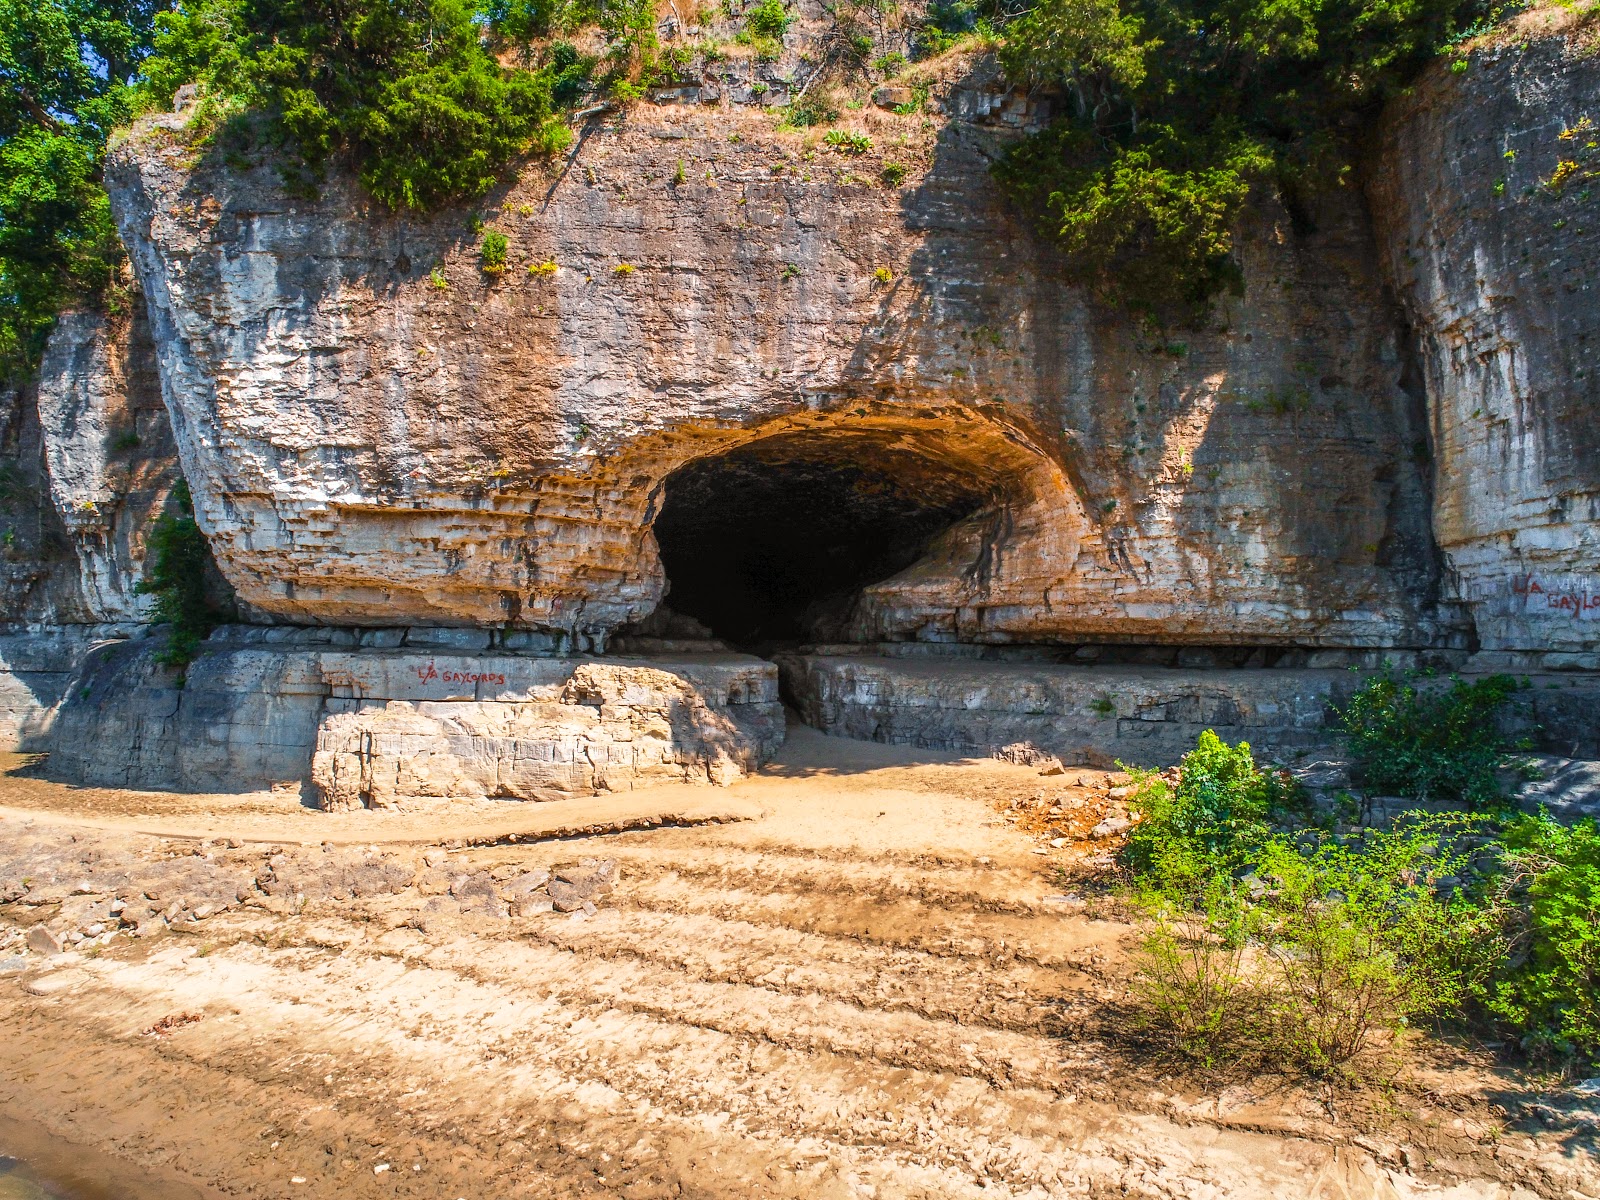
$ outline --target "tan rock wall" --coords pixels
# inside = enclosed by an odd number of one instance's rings
[[[183,460],[223,571],[256,612],[295,622],[504,624],[559,631],[568,645],[592,645],[656,607],[665,585],[650,528],[664,479],[682,462],[775,432],[808,428],[906,439],[910,451],[962,456],[1005,477],[986,520],[951,534],[927,563],[875,588],[860,616],[862,636],[1037,640],[1089,637],[1355,645],[1439,643],[1425,479],[1412,449],[1423,437],[1358,197],[1338,198],[1302,233],[1276,208],[1257,213],[1242,242],[1248,287],[1200,331],[1155,333],[1061,286],[1058,266],[1002,204],[986,169],[1002,143],[983,106],[964,102],[973,80],[935,99],[972,120],[866,115],[876,149],[863,159],[832,155],[750,111],[643,107],[586,135],[568,160],[525,174],[481,211],[512,243],[512,270],[495,281],[479,273],[467,212],[444,213],[427,223],[389,217],[337,183],[315,204],[286,197],[268,166],[233,175],[198,159],[165,118],[142,125],[115,154],[108,175],[124,237],[143,281]],[[912,167],[903,188],[877,182],[886,159]]]

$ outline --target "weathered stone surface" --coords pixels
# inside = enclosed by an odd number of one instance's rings
[[[47,344],[39,375],[37,403],[51,498],[70,539],[78,562],[80,590],[86,617],[94,622],[142,620],[150,602],[133,591],[142,575],[145,537],[176,479],[176,450],[156,375],[155,354],[141,300],[137,297],[130,313],[112,318],[97,312],[67,312],[60,317]]]
[[[1468,604],[1484,648],[1564,652],[1572,665],[1600,667],[1600,374],[1593,363],[1600,337],[1600,226],[1591,213],[1592,133],[1572,128],[1600,117],[1600,61],[1560,37],[1536,36],[1472,54],[1470,70],[1455,73],[1441,60],[1388,113],[1376,151],[1370,190],[1386,264],[1419,336],[1437,466],[1434,530],[1449,563],[1448,586]],[[1562,189],[1547,186],[1562,160],[1589,163]],[[1528,16],[1543,21],[1553,9]]]
[[[726,785],[757,767],[782,739],[782,716],[775,702],[756,705],[756,721],[739,721],[725,701],[709,700],[689,678],[640,664],[548,662],[568,676],[552,699],[429,701],[390,700],[382,709],[350,700],[351,711],[328,711],[318,732],[311,776],[324,808],[399,807],[423,799],[505,796],[535,798],[607,792],[666,781],[703,781]],[[502,670],[463,673],[503,681]],[[478,660],[491,666],[507,666],[503,660]]]
[[[432,654],[423,649],[355,650],[291,641],[266,642],[261,630],[224,629],[187,670],[186,686],[154,662],[155,642],[133,642],[96,649],[69,687],[49,739],[52,770],[79,782],[201,791],[258,790],[280,782],[311,780],[324,807],[396,806],[430,798],[506,796],[531,799],[619,790],[675,779],[728,783],[761,764],[782,742],[783,720],[773,665],[731,653],[663,661],[546,659],[505,655]]]
[[[1304,234],[1276,207],[1255,213],[1241,238],[1247,286],[1204,330],[1160,340],[1060,284],[1059,267],[997,195],[987,168],[1001,141],[988,98],[1002,95],[980,68],[935,101],[961,117],[945,123],[873,111],[861,116],[912,170],[903,190],[873,185],[880,157],[800,159],[798,141],[748,113],[645,108],[586,139],[578,161],[551,179],[535,168],[489,204],[491,223],[511,238],[514,271],[486,281],[457,212],[427,223],[385,215],[337,180],[315,204],[285,195],[270,166],[237,175],[197,166],[170,117],[145,122],[115,153],[107,173],[121,227],[143,285],[186,470],[223,570],[250,606],[288,621],[525,625],[586,646],[654,610],[667,585],[651,526],[675,467],[774,435],[793,435],[845,463],[901,458],[970,480],[987,498],[918,564],[869,589],[854,617],[857,636],[992,641],[1112,634],[1158,640],[1417,646],[1449,638],[1435,614],[1425,479],[1412,448],[1424,435],[1419,402],[1400,385],[1406,368],[1358,196],[1334,197]],[[549,261],[555,275],[529,274],[522,265]]]
[[[66,625],[0,632],[0,750],[41,750],[50,736],[58,706],[83,662],[97,646],[115,644],[143,631],[136,625]]]
[[[1193,747],[1200,732],[1210,728],[1231,743],[1243,740],[1270,754],[1293,755],[1325,749],[1335,742],[1331,706],[1343,703],[1365,680],[1359,671],[1315,669],[1193,670],[1127,666],[1082,666],[1045,662],[979,662],[935,655],[910,657],[780,654],[785,695],[807,723],[833,735],[987,755],[1022,740],[1070,765],[1110,766],[1114,761],[1153,766],[1173,763]],[[1585,712],[1589,731],[1561,753],[1600,759],[1600,682],[1590,677],[1534,677],[1534,687],[1518,694],[1514,724],[1541,737],[1551,712]]]

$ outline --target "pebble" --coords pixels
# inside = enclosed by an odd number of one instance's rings
[[[1070,839],[1063,837],[1058,837],[1051,840],[1050,845],[1053,848],[1059,849],[1064,847],[1069,844]]]

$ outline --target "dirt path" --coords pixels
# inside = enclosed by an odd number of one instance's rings
[[[1218,1088],[1168,1076],[1103,1035],[1124,990],[1128,928],[1059,897],[1101,843],[1047,847],[1008,824],[1000,808],[1013,797],[1052,797],[1093,813],[1106,788],[1095,772],[1044,778],[1032,769],[835,741],[800,731],[771,771],[708,799],[755,819],[544,842],[498,841],[419,859],[421,833],[459,845],[485,814],[373,820],[368,863],[403,864],[418,882],[373,890],[359,883],[265,896],[244,885],[268,864],[304,882],[344,851],[314,846],[332,819],[298,807],[240,813],[235,845],[178,843],[132,830],[193,817],[222,837],[230,819],[172,796],[97,812],[38,790],[0,814],[0,849],[17,861],[80,861],[95,875],[82,886],[60,871],[58,909],[16,901],[0,910],[8,924],[40,924],[113,876],[195,867],[240,883],[249,900],[156,937],[119,937],[96,954],[68,953],[0,973],[0,1111],[212,1194],[326,1197],[878,1197],[1148,1195],[1200,1197],[1590,1196],[1600,1194],[1592,1129],[1469,1057],[1434,1046],[1389,1091],[1322,1093],[1263,1078]],[[595,913],[500,918],[465,912],[427,878],[490,871],[498,878],[589,854],[617,859],[622,881]]]

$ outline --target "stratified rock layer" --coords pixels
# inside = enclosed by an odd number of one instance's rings
[[[850,465],[897,457],[973,481],[989,499],[916,565],[869,588],[853,615],[855,637],[1022,642],[1086,637],[1350,645],[1441,644],[1424,472],[1412,448],[1425,437],[1419,399],[1401,387],[1405,364],[1358,196],[1332,197],[1308,234],[1272,205],[1253,214],[1239,240],[1248,286],[1201,330],[1161,335],[1061,284],[1060,267],[1002,201],[987,169],[1004,142],[983,67],[935,95],[951,118],[863,114],[878,149],[858,158],[811,150],[755,112],[643,107],[584,138],[572,157],[487,199],[487,220],[511,240],[511,270],[484,277],[464,212],[422,222],[388,216],[343,182],[312,203],[286,195],[269,165],[237,174],[197,160],[176,116],[147,121],[115,152],[107,174],[122,231],[144,286],[186,473],[222,569],[254,611],[292,622],[476,624],[540,628],[587,647],[655,609],[668,585],[651,527],[678,466],[780,433]],[[887,156],[910,168],[904,188],[878,183]]]
[[[454,646],[360,647],[350,630],[321,631],[268,640],[266,630],[224,629],[188,668],[183,681],[154,662],[155,641],[131,642],[93,654],[53,717],[51,770],[86,784],[198,791],[250,791],[276,784],[309,784],[324,808],[405,807],[440,798],[542,799],[623,790],[666,781],[730,782],[760,765],[781,744],[784,728],[774,665],[742,655],[669,656],[649,662],[528,657]]]
[[[1600,59],[1559,37],[1537,37],[1474,54],[1464,72],[1439,64],[1388,113],[1376,152],[1371,195],[1383,253],[1420,340],[1437,465],[1434,533],[1448,560],[1450,586],[1467,603],[1485,649],[1554,651],[1575,665],[1600,666],[1600,375],[1594,357],[1600,346],[1600,226],[1589,195],[1600,163],[1595,122],[1600,119]]]
[[[1050,755],[1069,765],[1109,766],[1117,761],[1146,766],[1171,765],[1193,748],[1199,733],[1210,728],[1231,743],[1248,741],[1253,749],[1279,759],[1319,752],[1338,754],[1336,711],[1370,676],[1347,669],[1302,668],[1199,670],[1121,665],[1093,667],[1034,661],[987,662],[928,655],[890,657],[867,654],[788,654],[780,656],[786,695],[809,725],[838,736],[1025,760]],[[1506,718],[1518,732],[1536,735],[1549,748],[1574,759],[1600,756],[1600,685],[1591,676],[1535,677],[1537,686],[1519,695]]]

